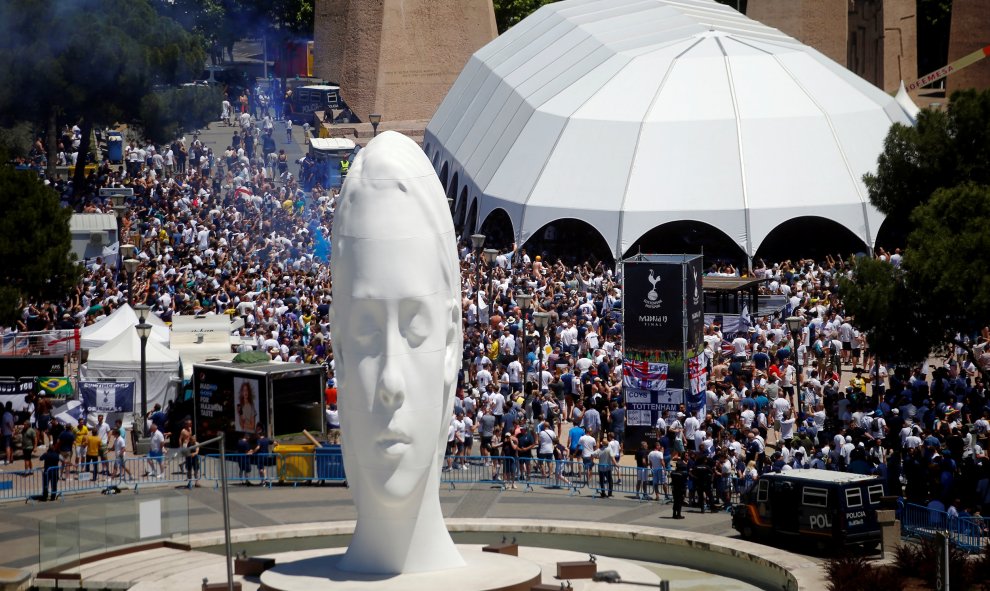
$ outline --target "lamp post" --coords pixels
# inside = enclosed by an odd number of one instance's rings
[[[227,589],[233,591],[234,587],[233,578],[233,556],[230,529],[230,518],[228,484],[226,473],[225,434],[222,430],[218,436],[191,446],[179,449],[178,453],[181,457],[186,457],[195,450],[217,443],[219,444],[219,466],[222,500],[222,507],[224,526],[224,537],[226,572]]]
[[[141,323],[135,326],[141,341],[140,370],[141,380],[140,399],[142,418],[142,429],[143,437],[148,437],[146,416],[148,411],[147,406],[146,365],[146,345],[152,329],[152,325],[145,323],[143,316]]]
[[[110,199],[117,222],[117,239],[119,244],[122,240],[121,232],[122,230],[122,221],[127,209],[124,195],[113,194]]]
[[[475,303],[477,308],[475,325],[476,329],[480,324],[480,302],[476,296],[480,294],[481,276],[481,250],[486,240],[486,236],[481,234],[473,234],[470,238],[475,254],[474,262],[475,266],[476,282],[476,294]]]
[[[801,399],[800,395],[802,368],[799,360],[798,351],[799,344],[798,337],[802,327],[802,318],[795,316],[790,316],[784,319],[792,336],[792,351],[796,372],[796,379],[798,383],[795,386],[798,393],[798,412],[802,411]]]
[[[127,302],[133,304],[134,301],[133,296],[133,280],[137,269],[140,264],[139,260],[132,258],[123,259],[123,265],[128,276],[128,291]]]
[[[378,129],[378,125],[381,123],[382,115],[377,113],[373,113],[369,115],[369,121],[373,128],[373,137],[377,136]]]
[[[538,364],[537,385],[542,395],[543,348],[545,340],[545,331],[549,324],[550,318],[550,314],[546,312],[535,312],[533,315],[534,319],[534,323],[538,332],[538,343],[537,354]]]
[[[482,257],[490,269],[494,263],[499,253],[496,249],[484,249],[482,252]],[[488,305],[491,306],[493,298],[489,295],[488,300]],[[491,286],[491,283],[489,280],[488,284],[489,290]]]

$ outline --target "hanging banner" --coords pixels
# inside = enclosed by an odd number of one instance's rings
[[[34,378],[21,378],[19,379],[0,379],[0,396],[21,396],[23,401],[23,395],[31,394],[34,390]]]
[[[624,359],[622,367],[623,377],[623,385],[628,388],[647,390],[665,390],[667,386],[668,372],[668,365],[661,363],[652,363],[645,361],[635,361]]]
[[[624,264],[624,321],[623,330],[626,349],[645,351],[658,350],[681,350],[683,346],[682,268],[680,264],[653,263]]]
[[[121,381],[80,381],[79,386],[80,396],[85,413],[129,413],[134,411],[134,396],[135,384],[133,380],[123,380]]]
[[[686,262],[685,307],[685,314],[687,321],[687,333],[686,350],[691,351],[704,343],[704,328],[705,322],[702,281],[703,276],[702,260],[699,256]]]

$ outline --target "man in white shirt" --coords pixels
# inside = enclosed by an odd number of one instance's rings
[[[695,451],[698,449],[696,443],[695,436],[700,427],[700,422],[693,414],[685,418],[683,423],[684,429],[684,435],[690,450]]]
[[[156,424],[152,422],[150,429],[150,433],[149,450],[147,458],[149,469],[147,476],[158,478],[163,478],[164,474],[164,453],[165,437]]]
[[[506,371],[508,378],[510,389],[513,392],[522,392],[523,372],[523,367],[519,360],[515,358],[507,366]]]

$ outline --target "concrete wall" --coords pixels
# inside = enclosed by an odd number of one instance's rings
[[[815,48],[838,63],[845,65],[847,61],[847,22],[848,0],[749,0],[746,12],[747,16],[764,24],[776,28],[806,44]]]
[[[366,121],[369,114],[380,113],[385,121],[430,119],[472,53],[497,36],[492,0],[318,0],[316,10],[316,75],[340,83],[342,96],[357,116]]]
[[[917,78],[917,30],[915,0],[748,0],[747,16],[781,31],[818,50],[880,88],[892,92],[897,90],[900,80],[911,81]]]
[[[901,80],[910,83],[918,78],[917,29],[917,15],[916,0],[884,0],[883,13],[883,75],[882,82],[879,86],[884,90],[892,93],[897,91]]]
[[[949,63],[990,44],[990,30],[987,25],[990,21],[990,3],[986,0],[953,0],[948,57]],[[985,89],[990,88],[990,57],[985,59],[947,77],[947,97],[954,91],[967,88]]]
[[[848,16],[848,52],[846,66],[856,74],[878,87],[883,87],[883,63],[884,59],[883,28],[883,3],[875,0],[861,0],[849,3]]]

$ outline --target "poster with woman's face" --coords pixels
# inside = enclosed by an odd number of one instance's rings
[[[254,433],[259,421],[259,388],[257,379],[234,378],[233,382],[235,395],[235,428],[236,432]]]

